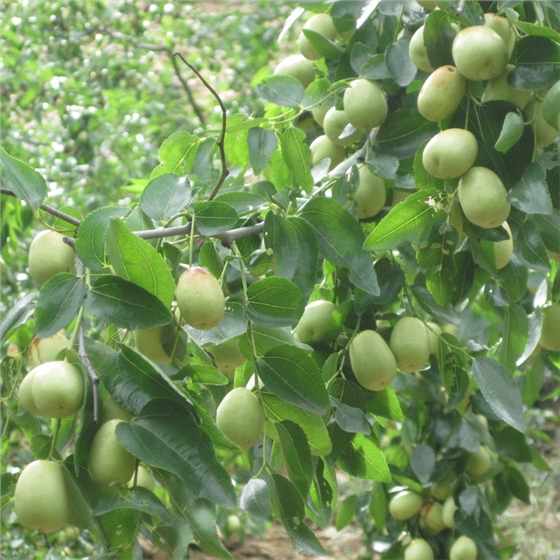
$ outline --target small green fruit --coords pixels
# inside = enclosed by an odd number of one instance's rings
[[[31,390],[35,374],[35,370],[31,370],[22,380],[18,389],[18,397],[20,404],[25,410],[34,415],[39,415],[40,413],[35,404],[33,398]]]
[[[443,120],[452,115],[459,106],[464,96],[466,89],[466,78],[459,72],[455,66],[445,65],[435,70],[425,81],[419,93],[417,103],[419,112],[427,119],[435,122]]]
[[[332,41],[336,38],[337,32],[332,19],[331,16],[325,13],[319,13],[310,17],[304,25],[303,29],[315,32]],[[299,36],[297,43],[300,52],[306,59],[313,60],[319,60],[324,56],[315,49],[303,32]]]
[[[466,470],[468,474],[477,477],[481,476],[487,473],[490,469],[492,462],[491,458],[487,450],[484,446],[481,446],[477,452],[471,453],[469,455],[469,459]]]
[[[366,165],[359,166],[359,184],[354,194],[354,198],[356,202],[356,212],[359,220],[368,219],[377,215],[385,205],[386,199],[385,181],[380,177],[372,173]]]
[[[32,374],[31,383],[31,397],[39,414],[48,416],[52,418],[63,418],[73,415],[81,408],[84,399],[85,387],[82,371],[77,367],[65,361],[52,361],[37,366],[28,376]]]
[[[413,491],[408,490],[404,490],[395,495],[391,500],[389,504],[389,511],[392,517],[400,521],[405,521],[416,515],[421,511],[423,504],[423,499],[421,495]]]
[[[245,356],[241,353],[238,338],[232,338],[222,343],[209,347],[208,352],[213,356],[216,367],[225,375],[230,379],[234,378],[236,368],[243,364],[246,360]]]
[[[507,201],[507,190],[498,175],[486,167],[475,166],[470,168],[461,178],[459,182],[458,195],[462,210],[466,218],[474,224],[484,228],[493,228],[502,224],[508,217],[512,206]]]
[[[59,333],[56,333],[50,337],[42,338],[35,337],[28,346],[26,353],[27,362],[29,369],[32,369],[43,363],[56,360],[59,353],[69,347],[69,340],[63,335]]]
[[[310,144],[311,156],[311,163],[313,167],[328,157],[331,161],[329,168],[331,170],[344,161],[346,154],[345,146],[335,144],[328,139],[326,135],[320,135]]]
[[[560,303],[552,303],[542,309],[542,317],[543,321],[539,343],[544,349],[552,351],[560,351]]]
[[[295,334],[300,342],[319,342],[324,340],[329,333],[327,331],[329,319],[336,308],[335,304],[329,301],[321,300],[317,300],[307,305],[301,318],[295,328]]]
[[[91,445],[88,464],[89,473],[93,481],[101,487],[107,487],[115,482],[124,485],[130,480],[134,472],[136,462],[136,458],[121,446],[116,435],[116,429],[118,425],[122,420],[114,419],[103,423],[93,438]]]
[[[459,72],[468,79],[477,81],[488,80],[501,74],[506,67],[508,60],[508,47],[500,35],[492,27],[481,25],[476,25],[461,30],[456,36],[453,42],[452,49],[453,60]]]
[[[315,78],[315,64],[300,54],[294,54],[280,61],[273,73],[275,75],[287,75],[296,78],[302,85],[305,89]]]
[[[117,419],[126,421],[130,421],[133,416],[129,411],[125,409],[118,403],[109,394],[103,403],[103,421],[106,422],[110,420]]]
[[[395,378],[397,370],[397,365],[393,353],[383,338],[376,331],[370,330],[364,330],[354,337],[351,342],[349,348],[349,353],[351,368],[358,382],[365,388],[371,391],[380,391],[388,387]]]
[[[53,230],[45,230],[40,232],[35,236],[30,245],[28,257],[28,265],[31,278],[37,283],[41,285],[58,273],[74,271],[75,258],[73,249],[63,241],[63,235]]]
[[[450,560],[476,560],[477,556],[477,548],[476,544],[473,540],[468,537],[463,535],[458,538],[453,544],[450,550]]]
[[[528,90],[519,90],[510,85],[507,81],[509,73],[516,67],[513,65],[507,65],[503,72],[494,78],[490,79],[486,84],[481,100],[483,102],[488,102],[494,100],[506,101],[514,104],[524,110],[531,98],[532,92]]]
[[[412,540],[405,550],[404,553],[404,560],[434,560],[434,554],[433,550],[429,544],[425,539],[417,538]]]
[[[414,65],[419,69],[425,72],[432,72],[435,70],[431,64],[428,57],[427,49],[424,43],[424,25],[416,30],[411,39],[409,45],[409,56]]]
[[[251,448],[262,435],[265,422],[265,418],[262,405],[258,397],[246,388],[238,387],[229,392],[223,399],[218,407],[216,414],[216,424],[221,431],[234,443],[244,450]]]
[[[171,362],[171,356],[164,350],[162,343],[162,335],[164,332],[164,327],[157,327],[149,329],[139,329],[134,331],[133,334],[134,342],[136,350],[153,362],[159,364],[166,364]]]
[[[499,270],[505,267],[509,262],[513,253],[513,242],[512,233],[510,228],[507,222],[503,222],[502,226],[505,228],[509,235],[508,239],[500,241],[494,242],[494,247],[496,267]]]
[[[452,492],[452,485],[456,478],[455,472],[450,472],[444,477],[438,481],[432,484],[430,488],[430,492],[435,499],[442,502],[451,496]]]
[[[209,270],[195,265],[184,271],[179,278],[176,289],[176,299],[182,316],[186,323],[197,329],[206,330],[216,327],[222,319],[225,313],[225,298],[219,283]]]
[[[143,465],[139,465],[137,473],[136,481],[136,485],[147,489],[153,492],[155,488],[155,481],[150,471],[145,467]],[[134,481],[134,475],[131,480]]]
[[[426,525],[426,526],[431,534],[436,534],[444,530],[446,527],[443,521],[443,507],[441,503],[434,501],[429,501],[422,508],[420,514]]]
[[[533,96],[526,107],[526,112],[528,119],[533,120],[533,125],[536,137],[536,146],[542,148],[551,144],[555,139],[558,134],[558,131],[544,120],[542,116],[542,102],[538,100]]]
[[[402,371],[406,373],[413,373],[425,366],[429,359],[430,353],[430,342],[427,328],[421,320],[415,317],[403,317],[397,321],[391,334],[389,345],[396,359],[397,367]]]
[[[425,168],[429,173],[438,178],[448,179],[458,177],[464,174],[474,163],[478,154],[478,144],[476,138],[470,131],[456,128],[450,128],[438,133],[429,141],[424,150],[422,157],[423,164]]]
[[[508,19],[506,17],[495,15],[497,14],[489,12],[484,14],[485,21],[483,25],[490,28],[498,33],[505,43],[507,48],[508,60],[511,56],[516,42],[516,35],[514,30]]]
[[[378,126],[386,119],[388,112],[388,107],[386,99],[382,89],[375,83],[367,79],[359,78],[351,83],[349,87],[345,90],[343,99],[344,109],[350,123],[358,128],[367,129],[373,128]]]
[[[427,322],[429,340],[430,350],[430,354],[436,356],[438,355],[439,351],[439,336],[443,332],[440,326],[436,323],[432,322]]]
[[[442,519],[445,526],[452,529],[456,529],[456,524],[454,518],[455,513],[458,509],[452,496],[449,496],[445,501],[443,505],[443,510]]]
[[[350,124],[345,111],[336,109],[336,107],[331,107],[324,116],[323,123],[324,132],[327,137],[332,143],[343,146],[351,145],[359,139],[364,133],[363,129],[357,128],[348,135],[341,137],[346,127]]]
[[[17,481],[14,496],[14,510],[21,525],[28,529],[40,531],[46,533],[50,533],[60,530],[67,521],[71,508],[64,469],[61,464],[45,460],[36,460],[25,467]]]

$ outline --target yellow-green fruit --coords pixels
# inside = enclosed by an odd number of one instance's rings
[[[32,369],[43,363],[56,360],[59,353],[69,347],[69,340],[63,335],[59,333],[56,333],[50,337],[42,338],[35,337],[28,346],[26,353],[27,362],[29,369]]]
[[[452,485],[456,478],[455,472],[450,472],[444,477],[440,480],[432,484],[430,488],[430,492],[435,499],[442,502],[449,498],[452,493]]]
[[[45,230],[40,232],[35,236],[30,245],[28,257],[28,263],[30,275],[33,280],[41,285],[43,284],[56,274],[64,272],[72,272],[74,269],[75,258],[73,249],[63,241],[63,235],[53,230]]]
[[[373,391],[381,391],[390,385],[396,376],[397,368],[395,357],[386,342],[376,331],[370,330],[364,330],[354,337],[351,342],[349,348],[350,365],[358,382],[367,389]]]
[[[330,107],[325,107],[319,106],[315,108],[314,107],[311,112],[314,119],[318,125],[323,126],[325,117],[327,112],[329,111]]]
[[[70,500],[65,477],[64,468],[60,463],[44,460],[36,460],[26,466],[21,473],[16,484],[14,495],[14,509],[19,522],[24,528],[49,533],[60,530],[67,521],[71,508]]]
[[[331,16],[325,13],[320,13],[312,16],[304,25],[303,29],[312,31],[317,33],[332,41],[336,38],[337,32],[332,19]],[[313,60],[317,60],[323,58],[323,55],[316,50],[302,31],[299,36],[297,43],[299,51],[306,59]]]
[[[386,99],[382,89],[375,83],[366,79],[360,78],[353,81],[345,91],[343,99],[344,109],[350,123],[359,128],[370,129],[378,126],[386,119],[388,112],[388,107]]]
[[[484,446],[481,446],[478,451],[469,454],[469,460],[467,464],[467,473],[473,476],[481,476],[488,472],[491,466],[492,461],[490,456],[487,450]]]
[[[326,135],[320,135],[310,144],[311,156],[311,163],[313,167],[326,158],[330,158],[331,162],[329,168],[331,170],[342,162],[346,156],[346,151],[344,146],[335,144],[328,139]]]
[[[510,85],[507,80],[509,73],[516,67],[510,64],[506,66],[503,72],[494,78],[490,79],[486,84],[481,100],[482,102],[486,102],[494,100],[505,101],[512,103],[524,110],[531,97],[532,92],[528,90],[519,90]]]
[[[455,198],[454,198],[449,215],[448,223],[455,228],[458,234],[459,238],[461,238],[463,231],[463,213],[459,201]]]
[[[454,529],[456,528],[456,524],[454,519],[455,511],[458,509],[452,496],[449,496],[445,501],[443,505],[443,512],[442,517],[444,525],[449,528]]]
[[[540,148],[550,145],[555,139],[558,134],[557,130],[546,122],[542,116],[542,102],[538,101],[533,96],[526,107],[526,113],[528,118],[533,120],[533,126],[535,131],[536,141],[536,146]]]
[[[389,511],[392,517],[400,521],[404,521],[412,517],[421,511],[423,504],[423,499],[421,495],[413,491],[408,490],[404,490],[395,495],[391,500],[389,504]]]
[[[325,340],[325,336],[328,335],[327,329],[329,320],[336,308],[335,304],[329,301],[321,300],[317,300],[307,305],[301,318],[295,328],[295,334],[300,342],[319,342]]]
[[[222,319],[225,313],[225,298],[219,283],[209,270],[195,265],[184,271],[179,278],[176,289],[176,299],[182,316],[186,323],[197,329],[206,330],[216,327]]]
[[[444,530],[446,527],[443,521],[443,507],[441,503],[435,501],[431,501],[424,504],[419,514],[426,524],[426,526],[432,534],[436,534]]]
[[[439,352],[439,337],[442,333],[441,327],[437,324],[433,322],[427,322],[428,331],[430,351],[431,355],[437,356]]]
[[[398,204],[404,200],[414,192],[416,191],[393,188],[393,191],[392,206],[394,206]]]
[[[247,389],[242,387],[239,387],[229,392],[224,398],[218,407],[216,414],[216,424],[221,431],[234,443],[244,450],[251,448],[262,435],[265,422],[265,418],[262,406],[257,396]]]
[[[542,313],[543,323],[539,342],[540,346],[547,350],[554,351],[560,351],[560,303],[553,303],[543,308]]]
[[[510,58],[514,48],[516,40],[516,34],[508,19],[502,16],[499,16],[494,13],[489,12],[484,14],[485,21],[484,25],[492,29],[498,33],[505,43],[507,48],[508,58]]]
[[[208,352],[213,356],[216,367],[225,375],[232,380],[233,378],[237,367],[243,364],[246,360],[245,356],[241,353],[238,338],[233,338],[219,344],[217,344],[208,348]]]
[[[509,262],[513,253],[513,242],[512,233],[510,228],[506,221],[501,225],[505,228],[509,236],[508,239],[502,240],[503,241],[494,242],[494,247],[496,267],[498,270],[505,267]]]
[[[508,218],[511,208],[507,200],[507,190],[498,175],[486,167],[476,166],[471,168],[460,179],[458,191],[459,200],[465,217],[474,224],[484,228],[493,228],[499,226]]]
[[[134,331],[133,334],[134,342],[136,350],[155,363],[160,364],[165,364],[171,362],[171,356],[164,350],[162,343],[162,335],[164,331],[164,327],[157,327],[150,329],[139,329]]]
[[[459,72],[455,66],[449,65],[445,65],[437,69],[431,74],[424,83],[419,93],[417,103],[419,112],[427,119],[434,122],[442,120],[452,115],[459,106],[462,100],[466,90],[466,78]]]
[[[478,154],[478,144],[475,136],[468,130],[455,128],[451,128],[442,131],[437,134],[429,141],[424,150],[422,157],[423,164],[426,170],[435,177],[446,179],[459,177],[465,173],[474,163]]]
[[[364,129],[357,128],[349,135],[341,137],[346,127],[350,124],[345,111],[336,109],[336,107],[331,107],[327,112],[324,118],[323,123],[324,132],[328,139],[335,144],[346,146],[352,144],[358,140],[364,133]]]
[[[370,171],[366,165],[359,166],[359,184],[354,194],[354,198],[356,203],[356,212],[359,220],[364,220],[376,216],[384,206],[386,201],[386,192],[384,180]]]
[[[88,465],[89,473],[93,481],[102,487],[107,487],[114,482],[124,485],[130,480],[134,472],[136,462],[136,458],[119,444],[116,434],[117,425],[123,421],[118,419],[113,419],[103,423],[95,435],[91,444]]]
[[[75,414],[81,407],[84,399],[85,389],[83,374],[78,367],[65,361],[52,361],[40,365],[32,370],[33,376],[31,386],[31,396],[34,404],[40,415],[44,415],[54,418],[64,418]]]
[[[398,369],[406,373],[413,373],[425,366],[429,359],[430,353],[430,343],[428,330],[424,323],[419,319],[414,317],[403,317],[397,321],[391,334],[390,341],[390,348],[395,356]]]
[[[428,58],[427,49],[424,43],[424,24],[413,34],[409,44],[409,56],[414,65],[421,70],[427,72],[433,72],[434,70]]]
[[[141,464],[138,468],[136,480],[136,486],[143,487],[153,492],[155,488],[155,481],[151,473],[147,468],[142,465]],[[131,479],[134,480],[134,477]]]
[[[509,58],[507,45],[499,34],[489,26],[477,25],[462,29],[456,36],[453,42],[452,49],[453,60],[459,72],[468,79],[477,81],[488,80],[497,76],[503,72],[506,67]]]
[[[18,390],[18,398],[22,407],[27,411],[34,415],[39,415],[40,413],[35,404],[33,398],[31,390],[35,374],[35,370],[31,370],[23,379],[20,384]]]
[[[456,540],[451,547],[450,552],[450,560],[476,560],[477,556],[477,548],[476,544],[473,540],[468,537],[463,535]]]
[[[273,73],[275,75],[287,75],[296,78],[302,85],[305,89],[315,78],[315,64],[300,54],[294,54],[280,61]]]
[[[406,548],[404,552],[404,560],[434,560],[434,554],[433,550],[430,545],[425,539],[417,538],[412,540]]]
[[[429,11],[433,10],[437,8],[437,4],[435,0],[417,0],[417,3],[425,9]]]
[[[106,422],[110,420],[117,419],[126,421],[130,421],[133,416],[129,411],[125,409],[118,403],[109,395],[105,400],[103,404],[103,421]]]

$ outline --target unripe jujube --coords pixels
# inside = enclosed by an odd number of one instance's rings
[[[45,230],[40,232],[35,236],[30,245],[28,259],[28,263],[30,275],[34,281],[41,285],[57,274],[64,272],[72,272],[74,269],[75,258],[73,249],[63,241],[63,235],[53,230]]]
[[[446,65],[435,70],[425,81],[419,93],[417,103],[419,112],[427,119],[431,121],[440,121],[452,115],[459,106],[466,90],[466,79],[454,66]]]
[[[413,373],[425,366],[429,359],[430,353],[430,341],[426,325],[419,319],[415,317],[403,317],[396,322],[391,334],[390,341],[390,347],[396,359],[397,365],[400,370],[406,373]]]

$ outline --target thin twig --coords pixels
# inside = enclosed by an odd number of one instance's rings
[[[214,89],[194,66],[187,61],[180,53],[174,53],[174,55],[180,58],[184,64],[188,66],[197,76],[203,84],[211,93],[216,99],[222,111],[222,130],[217,144],[219,149],[222,166],[221,174],[213,190],[207,199],[210,201],[214,199],[218,193],[222,185],[229,174],[225,154],[225,138],[227,122],[227,110],[223,102],[218,94]]]
[[[40,204],[39,208],[54,216],[59,218],[75,226],[79,226],[81,223],[81,221],[73,217],[45,204]],[[0,189],[1,194],[3,194],[14,197],[19,198],[17,194],[12,191],[8,189]]]
[[[203,126],[206,124],[206,120],[202,111],[196,102],[192,91],[187,83],[182,76],[179,66],[175,57],[172,50],[168,49],[166,51],[170,57],[175,73],[187,95],[190,103],[195,113]]]

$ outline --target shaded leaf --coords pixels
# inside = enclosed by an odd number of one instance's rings
[[[402,87],[407,86],[414,78],[417,72],[417,69],[410,59],[409,52],[410,37],[401,37],[397,42],[389,45],[385,52],[385,60],[387,68],[391,74],[396,83]]]
[[[304,98],[305,91],[301,82],[292,76],[282,75],[272,75],[263,80],[255,86],[255,90],[256,94],[266,101],[273,103],[281,107],[285,107],[296,108],[300,106]]]
[[[549,215],[553,213],[553,208],[551,199],[546,182],[546,175],[544,170],[538,163],[534,162],[528,166],[519,182],[514,185],[508,194],[507,200],[513,205],[527,214],[536,214]]]
[[[254,174],[257,175],[262,171],[270,161],[271,156],[276,148],[278,142],[275,133],[269,130],[258,127],[256,127],[249,130],[248,135],[248,142],[250,162]]]
[[[371,437],[358,433],[354,437],[350,444],[339,459],[337,465],[350,474],[357,477],[384,482],[391,482],[391,476],[383,451],[379,448],[379,443]]]
[[[4,313],[0,322],[0,341],[3,342],[12,329],[24,323],[33,311],[35,306],[34,300],[36,294],[30,293],[21,298],[8,310]]]
[[[196,228],[201,234],[206,236],[215,235],[230,230],[237,224],[239,217],[234,208],[230,205],[224,202],[213,200],[215,201],[205,201],[199,202],[195,205],[194,210],[196,221]]]
[[[553,40],[546,37],[532,35],[517,40],[510,62],[516,66],[508,75],[508,83],[517,89],[524,90],[534,90],[546,88],[552,85],[560,79],[560,44]]]
[[[143,191],[140,198],[139,205],[143,212],[151,218],[160,221],[166,221],[185,209],[192,199],[192,191],[190,183],[188,179],[173,173],[167,173],[159,175],[155,178],[150,180]]]
[[[249,481],[243,488],[239,496],[239,505],[240,509],[252,517],[266,521],[270,521],[272,517],[272,508],[270,496],[267,483],[263,479],[255,478]]]
[[[292,126],[287,128],[282,134],[280,138],[281,151],[285,162],[289,168],[292,175],[297,184],[301,186],[305,192],[310,193],[314,183],[310,168],[311,152],[309,146],[305,143],[306,135],[304,131],[298,128]]]
[[[276,428],[281,446],[288,477],[301,494],[302,499],[306,500],[313,476],[313,470],[310,449],[305,434],[300,426],[290,421],[284,421],[276,424]]]
[[[524,130],[524,119],[516,112],[508,112],[505,117],[500,134],[494,146],[498,152],[505,153],[509,151],[522,137]]]

